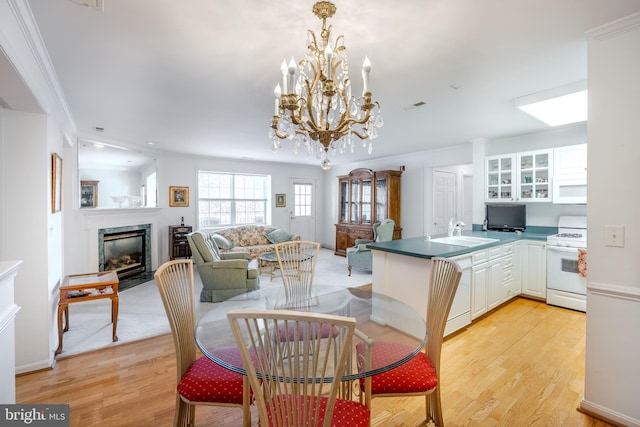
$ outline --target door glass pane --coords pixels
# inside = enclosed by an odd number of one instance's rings
[[[304,184],[294,183],[294,214],[296,217],[305,216],[311,216],[312,208],[311,210],[312,202],[312,184]]]

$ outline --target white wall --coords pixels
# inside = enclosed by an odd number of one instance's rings
[[[638,397],[640,393],[640,370],[637,365],[640,352],[640,236],[638,185],[640,181],[640,147],[638,140],[640,127],[640,14],[595,30],[590,35],[588,46],[589,104],[588,204],[588,277],[585,386],[584,398],[580,405],[583,409],[602,415],[623,425],[640,426],[640,407]],[[606,225],[621,225],[625,227],[624,247],[606,247],[604,239]]]
[[[53,355],[52,329],[53,313],[52,302],[54,298],[52,290],[59,280],[61,267],[61,214],[51,214],[51,151],[62,153],[62,138],[56,148],[51,150],[47,141],[48,129],[47,116],[6,110],[0,110],[3,117],[3,131],[0,136],[3,153],[1,198],[4,204],[0,223],[3,238],[0,250],[0,259],[15,259],[24,261],[15,280],[15,302],[22,307],[16,319],[16,363],[18,372],[50,366]]]

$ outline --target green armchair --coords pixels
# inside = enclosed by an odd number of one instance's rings
[[[249,253],[239,252],[233,252],[221,253],[215,241],[208,232],[199,230],[187,235],[187,239],[191,249],[193,258],[203,284],[203,288],[200,297],[201,302],[219,302],[247,292],[259,289],[259,277],[257,261],[251,259]]]
[[[374,240],[360,239],[356,239],[354,247],[347,248],[347,257],[348,275],[351,276],[352,268],[367,270],[372,270],[372,255],[371,250],[367,246],[368,243],[381,242],[392,240],[395,226],[395,222],[390,219],[386,219],[381,222],[373,224]]]

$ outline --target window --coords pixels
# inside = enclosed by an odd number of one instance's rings
[[[268,212],[270,189],[270,176],[263,175],[233,174],[201,171],[198,174],[198,228],[211,228],[216,227],[249,224],[269,224]]]

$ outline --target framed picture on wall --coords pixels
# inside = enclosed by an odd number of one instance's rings
[[[82,180],[81,183],[81,208],[93,208],[97,207],[98,193],[98,181],[94,181]]]
[[[286,205],[286,195],[284,194],[276,194],[275,205],[277,207],[285,207]]]
[[[169,207],[189,207],[189,187],[170,186],[170,192]]]
[[[55,151],[52,155],[52,213],[60,212],[62,208],[62,201],[61,197],[62,187],[62,159]]]

